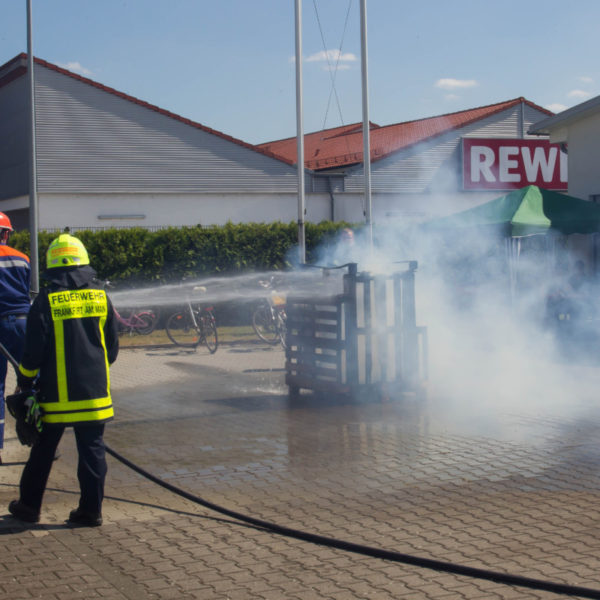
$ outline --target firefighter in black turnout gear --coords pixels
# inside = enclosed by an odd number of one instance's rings
[[[63,233],[49,245],[47,256],[47,269],[42,276],[50,283],[35,299],[27,318],[25,349],[19,366],[18,385],[22,390],[37,388],[40,407],[43,413],[41,434],[33,446],[21,477],[19,499],[10,502],[9,509],[13,516],[28,522],[39,522],[42,500],[57,447],[66,427],[73,427],[78,451],[77,475],[80,487],[79,507],[70,513],[69,523],[96,527],[102,524],[102,505],[107,468],[103,436],[105,423],[114,417],[110,388],[109,364],[115,362],[118,352],[117,324],[111,301],[95,280],[95,271],[90,267],[87,251],[79,239]]]

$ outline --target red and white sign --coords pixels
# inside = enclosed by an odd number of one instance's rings
[[[567,190],[567,156],[557,144],[551,144],[546,140],[529,139],[463,138],[463,189],[468,190],[508,190],[533,185],[553,190]]]

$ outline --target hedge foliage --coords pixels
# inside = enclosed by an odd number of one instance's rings
[[[177,228],[173,227],[155,231],[139,228],[78,231],[73,234],[83,242],[89,252],[91,265],[96,269],[99,277],[127,286],[136,286],[153,282],[174,283],[184,279],[243,272],[287,269],[296,261],[298,231],[296,223],[242,224],[229,223],[223,226],[196,226]],[[306,260],[311,263],[316,247],[333,240],[340,228],[350,226],[346,223],[324,221],[318,224],[306,223]],[[41,231],[38,235],[39,265],[40,271],[45,269],[45,257],[48,246],[58,233]],[[10,245],[30,255],[29,231],[22,231],[12,234]]]

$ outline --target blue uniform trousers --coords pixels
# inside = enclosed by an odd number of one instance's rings
[[[26,315],[5,315],[0,317],[0,341],[16,361],[19,362],[24,348],[26,320]],[[3,449],[4,439],[5,409],[5,382],[8,364],[7,358],[0,352],[0,449]]]

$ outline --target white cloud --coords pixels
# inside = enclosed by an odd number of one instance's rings
[[[546,109],[555,113],[558,113],[563,111],[567,109],[567,106],[564,105],[559,103],[554,103],[546,105],[545,106]]]
[[[567,95],[569,98],[582,99],[588,98],[592,95],[588,92],[583,90],[580,90],[576,89],[569,92]]]
[[[84,67],[77,61],[73,61],[66,63],[58,63],[59,66],[70,71],[84,75],[91,75],[92,71]]]
[[[311,55],[306,58],[306,62],[322,62],[327,61],[334,64],[338,62],[353,62],[357,60],[357,57],[352,53],[342,53],[338,50],[329,50],[325,51],[321,51],[317,53]]]
[[[593,79],[591,77],[585,76],[581,76],[578,78],[582,83],[586,83],[588,84],[593,83]]]
[[[453,90],[475,87],[479,84],[474,80],[461,80],[450,78],[442,78],[435,83],[435,87],[447,90]]]
[[[447,94],[443,97],[445,97],[445,99],[449,101],[453,101],[459,99],[459,96],[455,94]]]

